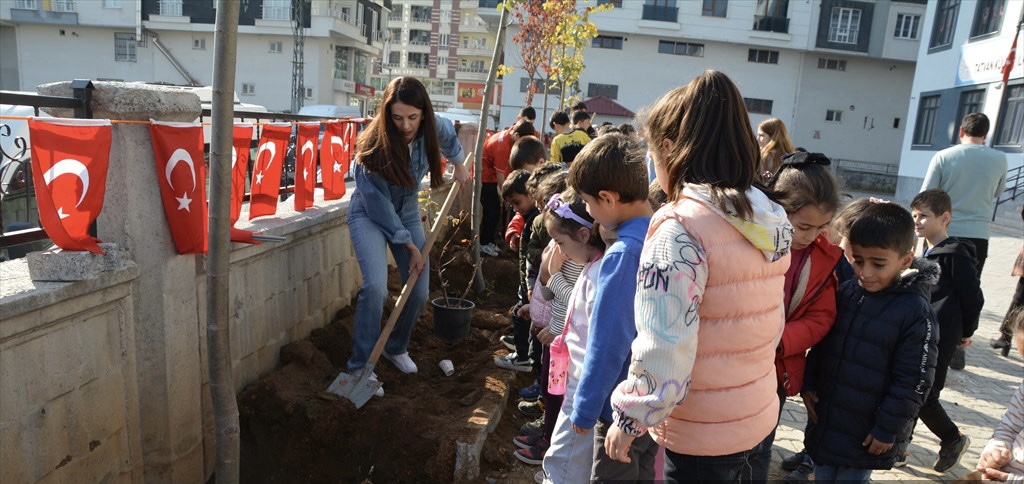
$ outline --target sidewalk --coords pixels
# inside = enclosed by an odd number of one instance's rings
[[[902,481],[952,482],[957,478],[972,471],[978,460],[979,453],[991,436],[993,428],[1000,420],[1013,393],[1024,377],[1021,357],[1014,348],[1009,358],[1002,358],[997,351],[989,347],[989,342],[998,336],[998,331],[1015,289],[1016,279],[1010,276],[1010,271],[1021,248],[1023,234],[1019,215],[1014,223],[1013,218],[1002,218],[993,225],[989,254],[982,278],[982,286],[986,300],[979,328],[973,336],[974,343],[966,350],[967,367],[962,371],[950,370],[942,396],[943,406],[952,419],[971,440],[971,447],[958,466],[946,474],[934,473],[932,466],[939,449],[938,439],[919,421],[911,446],[907,466],[887,471],[875,471],[872,476],[873,482]],[[797,396],[787,402],[777,434],[774,449],[772,476],[786,476],[785,472],[779,473],[778,461],[801,449],[806,416],[802,402]]]

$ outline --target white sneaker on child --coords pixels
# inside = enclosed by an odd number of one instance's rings
[[[386,352],[383,353],[384,358],[391,362],[394,366],[404,373],[409,374],[418,372],[418,368],[407,352],[397,355],[391,355]]]
[[[379,397],[383,397],[384,395],[384,391],[382,385],[375,391],[375,396]],[[375,372],[372,372],[369,378],[370,381],[378,382],[379,381]]]

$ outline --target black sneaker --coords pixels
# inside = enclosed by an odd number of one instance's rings
[[[958,346],[954,351],[954,354],[949,364],[949,368],[956,370],[962,370],[966,367],[965,358],[965,353],[964,348]]]
[[[966,452],[970,445],[970,441],[969,437],[962,434],[958,440],[949,444],[941,445],[938,457],[933,467],[934,470],[943,474],[956,466],[961,458]]]
[[[810,482],[810,476],[813,472],[813,468],[809,462],[801,462],[796,469],[786,476],[784,482],[787,484],[797,484],[806,482]]]
[[[522,425],[520,430],[522,434],[529,435],[541,435],[544,430],[544,420],[543,416],[542,416],[532,421]]]
[[[794,471],[802,465],[806,461],[806,450],[802,450],[791,456],[786,458],[781,461],[781,469],[788,471]]]
[[[520,413],[529,418],[538,418],[543,416],[544,412],[542,403],[538,401],[529,402],[527,401],[522,401],[518,403],[517,407]]]

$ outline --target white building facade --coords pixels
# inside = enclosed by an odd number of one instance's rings
[[[604,94],[632,111],[640,111],[669,90],[684,85],[707,68],[722,70],[736,82],[745,98],[753,127],[770,116],[783,119],[796,146],[823,153],[852,167],[859,166],[871,171],[895,172],[900,153],[926,1],[922,0],[829,0],[811,1],[765,0],[599,0],[614,5],[612,10],[590,16],[600,33],[584,54],[586,66],[579,83],[581,99]],[[524,100],[528,81],[518,68],[505,78],[501,121],[514,119]],[[515,66],[519,56],[516,44],[506,42],[505,63]],[[532,103],[539,111],[544,99],[537,95]],[[548,105],[556,105],[559,98],[550,96]]]
[[[33,91],[38,84],[79,78],[203,85],[212,85],[215,11],[214,0],[0,0],[0,46],[5,54],[0,71],[0,89]],[[311,0],[304,15],[303,70],[304,104],[360,105],[364,110],[376,91],[369,83],[373,59],[379,59],[387,38],[382,22],[390,8],[390,0]],[[295,39],[291,26],[291,0],[242,1],[239,23],[235,92],[243,102],[265,106],[272,111],[290,111]]]
[[[1010,51],[1024,8],[1024,2],[1017,0],[937,0],[928,3],[927,12],[923,20],[924,37],[919,52],[911,100],[907,115],[909,128],[904,135],[896,200],[909,201],[919,190],[931,159],[936,152],[958,143],[960,122],[965,115],[975,112],[985,113],[991,122],[988,140],[990,147],[1006,152],[1010,169],[1023,165],[1022,142],[1024,131],[1024,38],[1018,39],[1016,58],[1007,85],[1003,87],[1001,70]]]

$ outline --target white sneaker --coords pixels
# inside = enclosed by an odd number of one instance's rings
[[[505,356],[496,356],[494,359],[495,365],[501,368],[525,372],[532,372],[532,361],[528,358],[524,360],[520,360],[516,352],[512,352]]]
[[[489,244],[481,246],[480,250],[482,254],[492,257],[498,256],[500,252],[497,246],[493,243],[489,243]]]
[[[391,355],[385,352],[384,351],[383,356],[402,372],[407,374],[412,373],[418,373],[418,368],[407,352],[397,355]]]
[[[384,395],[384,391],[382,385],[375,391],[375,396],[379,397],[383,397]],[[369,378],[370,381],[378,382],[379,381],[375,372],[372,372]]]

